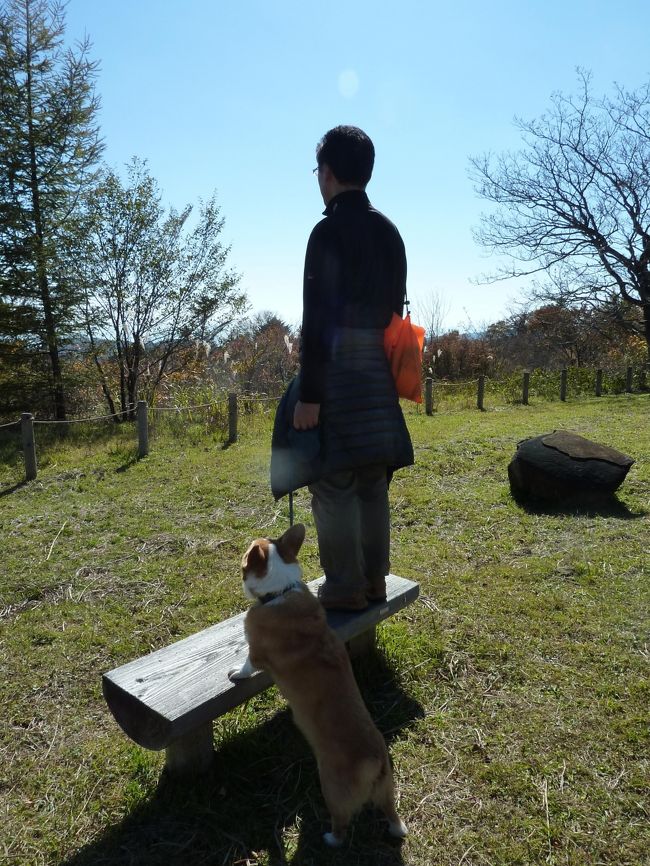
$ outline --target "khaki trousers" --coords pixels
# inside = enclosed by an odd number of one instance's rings
[[[345,592],[365,589],[366,581],[384,577],[389,571],[390,527],[387,469],[382,465],[373,465],[334,473],[308,486],[312,496],[312,507],[317,533],[321,566],[332,589]]]

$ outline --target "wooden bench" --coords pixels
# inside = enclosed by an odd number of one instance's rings
[[[103,674],[103,693],[113,716],[127,735],[142,747],[153,750],[166,750],[166,769],[173,775],[191,774],[208,769],[214,757],[212,721],[272,685],[270,675],[260,671],[249,679],[232,683],[228,677],[228,671],[241,666],[248,654],[243,629],[244,612],[225,621]],[[372,604],[361,612],[328,612],[328,623],[348,645],[351,655],[357,655],[375,642],[375,625],[412,602],[419,596],[419,584],[392,574],[387,579],[387,601]],[[309,583],[310,590],[315,593],[323,577]]]

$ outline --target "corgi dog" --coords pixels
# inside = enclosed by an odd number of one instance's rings
[[[297,523],[276,540],[260,538],[252,542],[242,559],[243,585],[246,596],[256,602],[247,612],[244,628],[250,652],[242,669],[229,672],[231,680],[247,678],[259,669],[267,670],[291,707],[294,720],[315,753],[323,796],[331,816],[331,831],[324,835],[325,842],[332,847],[342,846],[350,820],[367,801],[375,804],[389,821],[389,833],[402,839],[408,831],[396,811],[392,770],[384,738],[373,722],[360,694],[344,644],[327,624],[324,608],[303,582],[297,555],[305,537],[305,526]]]

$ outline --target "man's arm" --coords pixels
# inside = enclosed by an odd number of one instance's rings
[[[395,281],[393,291],[393,309],[400,317],[404,317],[404,301],[406,294],[407,270],[407,263],[404,245],[402,239],[396,229],[395,231],[396,235],[394,241],[395,273]]]
[[[329,359],[332,335],[335,323],[335,310],[340,291],[340,254],[326,221],[322,221],[313,230],[307,246],[303,286],[303,309],[300,352],[301,370],[300,399],[294,414],[294,425],[299,429],[309,429],[317,424],[320,404],[322,400],[324,384],[323,378],[326,363]]]

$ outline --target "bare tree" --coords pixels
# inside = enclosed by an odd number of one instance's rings
[[[512,263],[486,279],[504,279],[542,272],[562,274],[563,303],[581,305],[590,302],[600,305],[616,294],[629,305],[639,308],[650,364],[650,131],[650,83],[632,93],[618,88],[613,98],[593,99],[590,90],[590,74],[579,70],[580,90],[576,97],[553,94],[549,111],[534,121],[515,120],[524,142],[520,151],[471,158],[472,174],[478,194],[497,205],[493,212],[483,216],[481,225],[475,234],[478,242],[497,253],[510,255]]]
[[[414,306],[414,317],[419,325],[425,329],[425,340],[427,344],[431,343],[442,335],[446,319],[449,314],[450,305],[440,292],[432,290],[426,297],[417,301]]]
[[[105,399],[112,414],[116,414],[117,393],[122,419],[133,417],[141,381],[146,373],[147,397],[151,398],[171,363],[188,356],[185,350],[196,342],[207,343],[225,330],[246,306],[246,298],[238,289],[239,275],[225,268],[229,249],[219,240],[224,222],[214,196],[200,206],[194,227],[188,227],[192,207],[165,213],[158,188],[143,162],[135,159],[128,166],[128,183],[126,187],[114,172],[106,169],[86,202],[86,218],[82,226],[83,255],[77,264],[77,280],[84,286],[86,330]]]

